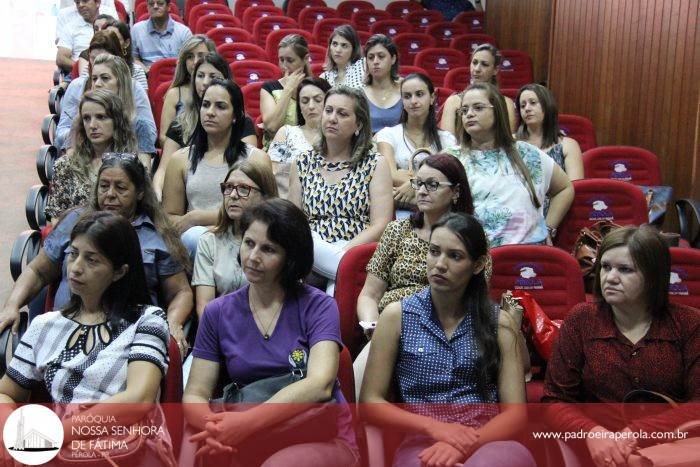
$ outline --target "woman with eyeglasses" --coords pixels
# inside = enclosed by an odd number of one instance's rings
[[[460,145],[447,151],[459,158],[465,167],[474,199],[475,214],[482,222],[492,247],[510,244],[552,244],[557,228],[571,205],[574,195],[573,187],[565,172],[546,154],[536,147],[521,141],[515,141],[509,127],[507,110],[504,98],[493,84],[477,83],[469,86],[464,94],[459,112],[462,120],[462,129],[458,138]],[[550,206],[545,218],[543,211],[544,197],[550,197]]]
[[[240,221],[245,210],[266,199],[279,196],[274,177],[269,167],[243,159],[233,165],[220,185],[223,201],[220,208],[216,225],[200,237],[195,258],[193,276],[191,284],[195,290],[197,315],[201,318],[205,306],[216,297],[230,293],[247,284],[241,265],[237,261],[241,243]]]
[[[192,311],[193,297],[186,273],[189,268],[189,259],[177,233],[169,222],[156,197],[147,171],[134,154],[124,153],[106,153],[102,157],[95,184],[87,208],[69,210],[45,240],[39,253],[24,270],[17,280],[0,316],[0,330],[13,323],[15,332],[18,324],[19,309],[36,296],[47,285],[59,283],[54,300],[54,309],[61,309],[70,301],[71,297],[65,259],[70,251],[70,233],[82,214],[100,210],[117,213],[130,221],[139,239],[149,302],[166,310],[171,333],[178,343],[183,355],[188,347],[182,327]]]
[[[88,200],[91,188],[96,180],[97,171],[100,166],[102,155],[107,152],[137,152],[136,137],[123,106],[123,101],[114,93],[104,88],[86,92],[82,99],[79,108],[79,118],[75,119],[73,131],[75,144],[67,154],[56,161],[45,208],[46,217],[55,225],[61,214],[68,209],[85,204]]]

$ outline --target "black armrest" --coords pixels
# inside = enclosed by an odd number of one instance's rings
[[[52,114],[44,117],[41,126],[41,130],[42,138],[45,144],[53,144],[55,136],[56,128],[58,124],[60,116],[56,114]]]
[[[12,247],[10,261],[10,270],[12,278],[16,281],[22,272],[24,264],[28,264],[39,252],[41,244],[41,233],[37,230],[25,230],[15,240]]]
[[[17,347],[19,340],[26,330],[27,326],[28,316],[26,312],[20,312],[20,327],[17,335],[13,335],[11,331],[12,326],[9,326],[0,333],[0,376],[4,375],[7,367],[11,360]]]
[[[65,91],[64,86],[56,85],[49,90],[48,105],[50,113],[53,114],[60,115],[61,111],[60,105]]]
[[[53,82],[54,86],[60,84],[61,71],[60,69],[56,69],[53,73]]]
[[[55,161],[58,157],[58,151],[56,147],[51,145],[44,145],[37,151],[36,158],[36,164],[37,172],[42,184],[49,185],[49,184],[53,177],[53,166]]]
[[[696,200],[687,198],[676,200],[675,205],[679,220],[680,235],[684,239],[689,242],[690,246],[696,248],[699,246],[700,228],[700,202]],[[691,230],[693,225],[698,226],[698,230],[694,234]],[[687,212],[689,210],[692,214],[692,219],[688,219]]]
[[[25,205],[25,213],[29,227],[35,230],[39,230],[46,225],[45,206],[46,200],[48,193],[48,187],[45,185],[34,185],[28,190]]]

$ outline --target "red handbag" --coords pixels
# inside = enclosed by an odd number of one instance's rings
[[[530,337],[538,354],[547,361],[550,358],[553,345],[558,335],[562,320],[553,320],[549,318],[530,293],[520,290],[513,290],[512,296],[520,299],[519,304],[524,308],[522,326],[522,330],[525,335]]]

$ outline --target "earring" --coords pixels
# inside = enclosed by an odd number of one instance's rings
[[[355,136],[359,136],[360,132],[359,130],[356,130],[354,133]]]

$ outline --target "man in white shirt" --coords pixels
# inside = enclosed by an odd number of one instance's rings
[[[74,5],[60,10],[57,18],[56,31],[56,41],[57,47],[56,64],[66,75],[70,74],[73,64],[83,50],[87,49],[94,33],[93,24],[96,17],[100,14],[106,14],[118,18],[114,5],[114,0],[103,0],[112,4],[110,8],[108,4],[102,5],[101,0],[74,0]]]

